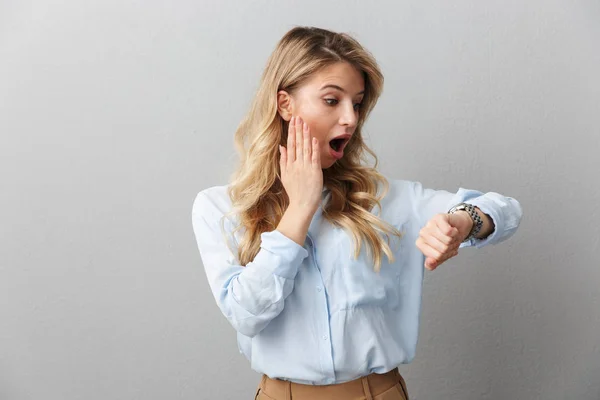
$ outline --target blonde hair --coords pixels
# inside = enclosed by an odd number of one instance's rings
[[[390,235],[403,236],[400,232],[371,212],[376,204],[381,209],[380,201],[388,190],[388,182],[376,169],[378,161],[376,155],[363,142],[362,127],[381,93],[383,85],[383,76],[373,56],[349,35],[312,27],[294,27],[282,37],[268,61],[262,76],[258,90],[248,113],[239,125],[235,135],[235,144],[241,159],[229,187],[229,195],[234,206],[232,212],[238,216],[240,223],[236,230],[246,228],[237,249],[237,254],[240,264],[244,265],[253,260],[260,248],[260,233],[275,230],[290,201],[281,183],[278,145],[286,146],[288,122],[279,115],[277,105],[277,94],[280,89],[291,93],[316,72],[327,66],[339,62],[347,62],[362,72],[365,82],[365,91],[355,131],[344,151],[344,156],[331,167],[324,170],[324,186],[331,190],[329,201],[323,207],[323,217],[336,226],[345,229],[353,238],[355,259],[360,254],[362,241],[366,244],[367,254],[372,256],[375,271],[380,271],[382,252],[386,254],[390,263],[395,259],[389,245]],[[365,153],[371,155],[375,161],[373,168],[363,164]],[[383,189],[381,193],[377,193],[379,186]]]

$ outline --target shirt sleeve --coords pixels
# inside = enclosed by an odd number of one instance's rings
[[[244,267],[238,263],[237,258],[227,244],[231,232],[223,228],[228,224],[222,224],[223,213],[205,193],[200,192],[195,199],[192,210],[192,225],[202,261],[212,293],[221,311],[238,332],[249,337],[253,337],[266,327],[283,309],[285,298],[291,293],[299,266],[308,255],[307,250],[276,230],[261,234],[261,244],[260,249],[254,260]]]
[[[521,205],[516,199],[494,192],[483,193],[476,190],[461,188],[455,193],[442,190],[424,188],[420,182],[413,182],[415,212],[419,220],[420,227],[424,226],[435,214],[447,212],[453,206],[461,202],[465,202],[476,206],[493,220],[495,227],[493,232],[484,239],[473,238],[468,241],[461,243],[460,248],[473,246],[479,248],[491,244],[497,244],[511,237],[516,231],[519,226],[523,213]]]

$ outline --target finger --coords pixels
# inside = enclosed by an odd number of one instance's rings
[[[447,237],[438,227],[432,219],[419,233],[420,236],[427,237],[434,237],[440,242],[444,245],[449,246],[452,242],[452,238]]]
[[[319,143],[317,138],[313,138],[312,141],[312,162],[314,166],[320,168],[321,164],[320,163],[320,154]]]
[[[444,229],[436,225],[435,225],[430,229],[428,231],[429,235],[435,238],[441,243],[446,246],[452,246],[455,242],[456,241],[455,237],[448,235]]]
[[[292,117],[289,123],[288,129],[288,133],[287,156],[287,160],[288,164],[290,164],[294,162],[296,153],[295,146],[295,121],[296,117]]]
[[[311,162],[311,141],[309,133],[308,125],[304,121],[303,128],[303,142],[304,150],[303,148],[304,160],[304,165],[309,166]]]
[[[440,242],[444,245],[450,247],[457,243],[457,237],[449,236],[443,232],[441,228],[439,227],[434,219],[433,219],[428,222],[428,224],[418,233],[423,236],[431,236],[436,238]]]
[[[456,244],[460,241],[458,234],[458,229],[451,226],[448,222],[444,220],[444,217],[433,217],[428,223],[422,230],[427,232],[438,239],[439,241],[448,246],[451,247]]]
[[[437,267],[456,255],[458,255],[458,250],[457,250],[444,255],[441,259],[437,259],[430,257],[426,258],[425,265],[426,269],[433,270]]]
[[[439,265],[448,258],[452,252],[445,253],[439,251],[433,247],[421,237],[417,241],[417,246],[426,257],[436,261]]]
[[[458,234],[458,229],[451,227],[449,236],[446,232],[448,232],[447,228],[440,228],[440,226],[435,223],[434,226],[427,232],[448,248],[456,248],[460,245],[461,239]]]
[[[442,214],[437,217],[433,218],[433,221],[440,231],[442,233],[447,236],[451,238],[454,238],[458,232],[458,230],[450,225],[447,219],[447,215],[446,214]]]
[[[442,253],[440,258],[437,259],[436,263],[439,265],[445,262],[449,259],[453,257],[458,254],[457,250],[449,250],[448,252]]]
[[[425,261],[424,265],[428,270],[432,271],[434,270],[446,261],[447,260],[443,260],[439,261],[431,258],[427,258]]]
[[[282,180],[283,178],[285,173],[287,161],[286,148],[280,145],[279,144],[280,158],[280,172]]]
[[[424,263],[425,268],[426,268],[429,270],[433,270],[439,265],[436,260],[435,260],[431,258],[426,258],[425,262]]]
[[[303,141],[302,126],[303,122],[300,116],[296,118],[295,131],[295,135],[296,139],[295,143],[296,147],[296,160],[302,162],[303,162],[303,146],[302,139]]]
[[[432,247],[425,241],[423,237],[420,237],[416,240],[416,244],[419,249],[426,257],[430,257],[436,259],[440,259],[442,255],[442,253]]]
[[[433,231],[429,230],[424,231],[420,234],[424,241],[437,250],[442,253],[445,253],[449,251],[454,251],[457,246],[456,244],[452,243],[452,239],[444,235],[437,229]]]

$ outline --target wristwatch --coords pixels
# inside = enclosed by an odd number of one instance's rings
[[[477,235],[481,229],[483,225],[483,221],[478,214],[474,205],[462,202],[456,205],[451,208],[448,212],[448,214],[452,214],[458,211],[466,211],[471,217],[473,221],[473,226],[467,238],[462,242],[466,242]]]

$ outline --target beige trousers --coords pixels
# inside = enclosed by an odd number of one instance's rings
[[[398,369],[394,369],[384,374],[372,374],[344,383],[329,385],[305,385],[277,379],[271,379],[264,374],[256,390],[255,400],[409,400],[405,382]]]

